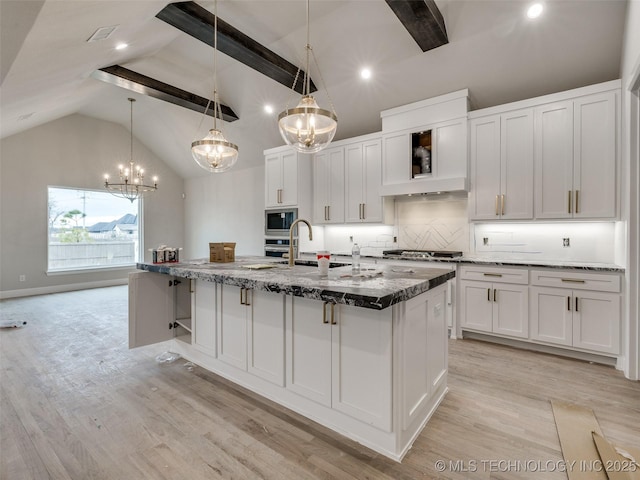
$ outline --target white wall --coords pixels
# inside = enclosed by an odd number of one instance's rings
[[[184,258],[209,258],[209,242],[236,242],[236,255],[264,255],[264,170],[264,166],[230,171],[186,180],[185,185],[186,198],[185,203],[185,245]],[[238,162],[242,161],[241,153]]]
[[[127,270],[122,270],[69,274],[47,275],[47,186],[61,186],[95,189],[103,189],[104,173],[115,174],[117,165],[128,161],[130,154],[130,131],[120,125],[77,114],[75,114],[0,140],[0,296],[5,297],[103,285],[126,281]],[[181,247],[184,242],[183,180],[134,138],[134,160],[145,167],[146,171],[159,176],[159,190],[143,201],[144,245],[145,259],[151,261],[151,254],[146,250],[161,243]],[[19,275],[26,275],[26,282],[19,282]]]

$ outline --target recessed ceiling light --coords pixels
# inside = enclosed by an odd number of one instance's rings
[[[530,6],[527,11],[527,17],[531,19],[534,19],[538,17],[542,14],[543,9],[543,5],[540,3],[535,3]]]
[[[371,70],[368,68],[363,68],[360,72],[360,74],[361,78],[367,80],[371,78],[372,74]]]
[[[265,105],[264,107],[264,111],[268,114],[272,114],[274,111],[273,107],[270,105]]]
[[[128,44],[126,43],[120,43],[116,45],[115,49],[118,50],[122,50],[127,48],[128,46]]]

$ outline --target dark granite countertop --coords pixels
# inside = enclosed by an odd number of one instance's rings
[[[290,267],[271,257],[237,257],[234,263],[210,263],[204,259],[161,264],[137,263],[138,269],[192,279],[197,279],[247,288],[273,292],[372,309],[381,310],[399,302],[405,301],[438,286],[455,277],[455,272],[425,267],[405,267],[393,265],[364,265],[359,276],[352,276],[351,266],[331,268],[327,277],[321,277],[316,266],[298,266]]]

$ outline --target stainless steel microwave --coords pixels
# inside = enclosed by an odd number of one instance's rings
[[[291,208],[287,209],[283,209],[265,210],[265,235],[282,236],[288,236],[290,227],[294,223],[298,216],[298,208]],[[295,231],[293,235],[297,235]]]

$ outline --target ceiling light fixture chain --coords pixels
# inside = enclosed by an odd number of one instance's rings
[[[278,124],[280,133],[285,142],[299,152],[304,153],[315,153],[325,148],[333,140],[337,127],[337,117],[330,98],[332,111],[326,110],[319,107],[310,91],[311,80],[309,70],[311,56],[319,72],[318,65],[310,43],[310,2],[307,0],[307,41],[305,46],[306,68],[303,79],[303,88],[302,97],[297,106],[293,108],[287,108],[278,116]],[[299,74],[299,69],[292,89],[295,93],[295,87]],[[324,82],[320,73],[321,83],[325,89]]]
[[[133,154],[133,104],[136,100],[133,98],[128,98],[130,105],[130,156],[129,167],[125,168],[123,165],[119,165],[119,173],[120,183],[110,183],[108,174],[104,175],[105,182],[104,184],[106,189],[115,196],[126,199],[132,202],[136,199],[140,197],[145,193],[157,190],[157,177],[153,177],[153,185],[147,185],[144,181],[144,169],[135,164]]]
[[[222,124],[223,119],[221,107],[218,99],[217,78],[217,0],[215,0],[214,5],[214,80],[213,103],[213,127],[203,139],[192,142],[191,148],[193,157],[198,165],[209,172],[218,173],[229,170],[236,163],[238,156],[238,146],[226,140],[221,128],[219,130],[217,125],[218,115]],[[205,115],[209,105],[209,102],[205,111]]]

